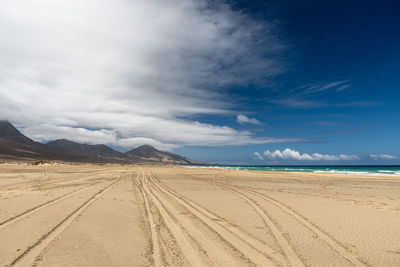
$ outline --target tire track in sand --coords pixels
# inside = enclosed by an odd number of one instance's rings
[[[231,244],[227,243],[220,235],[217,234],[205,224],[202,228],[203,223],[198,221],[190,212],[183,212],[179,210],[171,203],[167,199],[161,191],[152,184],[150,182],[150,187],[159,200],[170,214],[176,219],[182,227],[199,245],[206,255],[208,260],[211,261],[206,265],[219,266],[237,266],[243,263],[243,255],[232,248]]]
[[[123,178],[121,178],[105,187],[93,195],[87,200],[68,215],[56,225],[52,229],[46,233],[33,244],[31,245],[20,254],[11,262],[4,266],[29,266],[34,262],[36,258],[51,242],[55,238],[62,232],[86,209],[91,205],[106,192],[115,186]]]
[[[199,254],[200,251],[194,247],[192,242],[189,238],[184,232],[180,225],[177,224],[165,209],[157,198],[150,189],[147,183],[144,172],[143,173],[141,184],[144,192],[152,199],[152,203],[155,205],[171,233],[174,237],[179,245],[182,251],[186,258],[189,262],[191,266],[206,266]]]
[[[280,202],[275,199],[253,190],[248,189],[242,186],[231,186],[224,184],[222,185],[228,188],[239,188],[250,193],[259,197],[273,204],[282,210],[286,213],[290,215],[307,228],[318,236],[322,240],[324,241],[340,255],[355,266],[359,267],[363,267],[368,266],[360,260],[357,255],[355,255],[349,251],[341,245],[337,241],[307,219],[290,207]]]
[[[159,267],[163,266],[161,253],[160,246],[158,238],[158,234],[156,228],[153,216],[151,212],[146,194],[141,186],[138,181],[135,182],[132,177],[132,186],[136,185],[136,186],[141,192],[144,202],[145,207],[146,217],[149,223],[150,228],[151,240],[152,250],[154,265],[155,267]]]
[[[27,210],[21,213],[11,217],[1,222],[0,223],[0,230],[8,225],[13,223],[43,209],[65,199],[74,195],[91,187],[101,182],[96,182],[91,184],[90,184],[81,188],[74,190],[73,191],[60,196],[38,205]]]
[[[255,264],[259,266],[274,266],[284,264],[286,261],[282,255],[265,244],[226,222],[221,219],[187,198],[183,197],[169,189],[156,179],[152,177],[150,177],[153,184],[163,192],[170,196],[183,206],[195,216],[205,223],[208,227],[214,231],[239,251],[246,257]]]
[[[305,266],[299,256],[295,251],[292,245],[290,245],[287,239],[283,235],[276,225],[264,211],[260,208],[258,204],[242,192],[230,188],[226,188],[236,194],[247,202],[257,213],[262,219],[271,232],[274,236],[277,241],[284,252],[290,265],[298,267]]]
[[[33,180],[25,181],[26,182],[13,183],[5,185],[2,186],[0,194],[8,191],[24,189],[28,190],[32,190],[37,183],[36,179],[31,179]],[[72,184],[81,182],[81,180],[86,181],[87,181],[87,178],[79,177],[75,177],[71,178],[67,178],[67,180],[63,180],[61,184],[57,181],[52,181],[49,183],[44,184],[47,188],[52,185],[70,186]],[[0,197],[0,199],[6,199],[15,198],[26,194],[18,194],[16,195],[8,196],[4,197]]]

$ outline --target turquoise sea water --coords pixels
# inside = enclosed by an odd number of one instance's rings
[[[205,168],[221,168],[228,169],[245,170],[268,171],[291,172],[302,172],[325,173],[334,173],[349,174],[372,175],[395,176],[400,176],[400,165],[396,166],[357,166],[247,166],[239,165],[241,166],[229,165],[210,165],[206,166],[199,166]]]

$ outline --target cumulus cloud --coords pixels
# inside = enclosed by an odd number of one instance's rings
[[[400,157],[391,155],[383,154],[370,154],[369,157],[375,160],[389,160],[400,159]]]
[[[138,144],[143,141],[171,148],[184,145],[230,145],[253,144],[295,140],[274,138],[255,138],[251,132],[236,130],[230,127],[196,122],[192,118],[196,115],[230,115],[235,106],[226,100],[226,92],[222,89],[232,85],[241,85],[268,79],[281,72],[284,67],[278,58],[284,47],[273,34],[274,25],[266,22],[258,22],[218,1],[194,0],[181,1],[175,0],[134,1],[116,0],[111,2],[104,0],[71,1],[53,0],[13,0],[0,3],[0,116],[16,124],[25,133],[37,140],[48,140],[62,137],[87,143],[100,142],[117,145]],[[248,118],[248,123],[256,123],[255,119]]]
[[[345,160],[343,161],[352,160],[357,160],[361,159],[356,155],[350,154],[344,154],[334,155],[315,153],[311,154],[305,153],[301,154],[301,153],[295,150],[289,149],[291,148],[287,148],[282,151],[278,150],[276,150],[272,152],[268,150],[264,151],[264,156],[269,159],[274,160],[285,160],[308,161],[338,161]]]
[[[241,115],[237,115],[237,122],[242,123],[246,123],[259,125],[260,123],[260,121],[254,118],[250,118],[244,115],[240,114]]]

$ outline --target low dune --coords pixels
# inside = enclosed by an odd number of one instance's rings
[[[120,165],[62,164],[28,165],[0,163],[0,263],[4,266],[275,266],[400,266],[400,179],[393,177],[329,174],[264,172],[178,167]]]

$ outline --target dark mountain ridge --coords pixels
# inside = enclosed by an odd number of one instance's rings
[[[57,140],[51,141],[46,144],[47,147],[54,151],[71,154],[84,156],[88,158],[107,159],[124,160],[126,157],[126,155],[117,151],[116,151],[109,147],[103,144],[97,145],[80,144],[66,139],[59,139]]]
[[[45,160],[77,161],[81,160],[81,158],[76,156],[64,153],[60,153],[52,150],[42,143],[36,142],[27,137],[17,130],[12,124],[7,121],[1,120],[0,123],[0,158],[3,159],[26,160],[38,159]]]
[[[0,137],[5,139],[7,140],[14,141],[20,143],[27,144],[31,144],[35,143],[34,141],[25,136],[21,133],[9,122],[5,120],[0,120]]]
[[[94,145],[82,144],[65,139],[60,139],[48,142],[47,144],[36,142],[27,137],[20,132],[8,121],[2,120],[0,123],[0,159],[27,160],[51,160],[77,162],[97,162],[102,163],[106,162],[115,163],[144,163],[167,164],[199,164],[199,163],[176,154],[160,151],[149,145],[144,145],[124,153],[119,152],[103,144]]]

